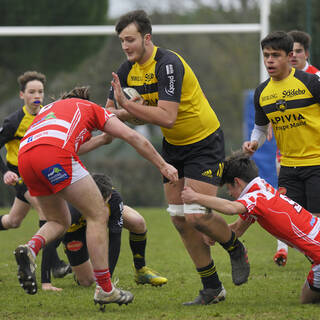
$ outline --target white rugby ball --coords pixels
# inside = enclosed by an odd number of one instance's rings
[[[136,102],[142,104],[143,104],[144,100],[138,92],[137,90],[131,87],[126,87],[122,88],[123,92],[128,100],[129,99],[130,99],[138,97],[139,99],[134,102]],[[132,116],[127,120],[126,121],[134,125],[142,125],[146,123],[145,121],[137,118],[133,116]],[[122,107],[115,99],[115,108],[117,109],[121,109]]]

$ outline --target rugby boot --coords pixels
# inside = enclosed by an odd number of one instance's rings
[[[135,270],[135,280],[137,284],[150,284],[153,286],[161,286],[167,283],[168,279],[159,275],[156,271],[154,271],[146,266],[143,267],[137,270]]]
[[[281,249],[277,251],[273,258],[274,262],[279,266],[283,266],[284,267],[286,265],[288,252],[285,249]]]
[[[22,288],[26,291],[25,292],[32,295],[37,293],[37,286],[35,270],[36,270],[35,258],[31,251],[30,247],[27,245],[19,245],[14,252],[15,257],[18,267],[18,279]]]
[[[106,304],[117,303],[119,306],[123,304],[127,305],[127,304],[132,302],[134,298],[133,294],[131,292],[120,289],[114,286],[113,287],[112,291],[108,293],[103,290],[100,286],[97,286],[95,291],[94,298],[94,303],[100,305],[100,310],[103,311],[105,310],[105,306]]]
[[[215,289],[211,288],[207,288],[199,291],[199,295],[192,301],[186,302],[182,304],[185,306],[200,305],[204,305],[215,304],[221,301],[224,301],[226,297],[226,291],[223,286],[222,284],[220,287]]]

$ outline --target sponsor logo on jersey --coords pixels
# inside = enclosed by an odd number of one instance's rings
[[[51,112],[45,116],[38,121],[33,124],[30,128],[32,128],[39,124],[40,123],[46,120],[51,119],[56,119],[56,117],[54,113],[55,112]]]
[[[166,64],[166,71],[167,75],[170,75],[174,73],[174,69],[172,64],[168,64],[167,66]]]
[[[283,123],[292,123],[294,121],[298,121],[305,120],[305,119],[302,114],[298,113],[300,114],[290,114],[281,116],[277,116],[273,118],[271,118],[271,122],[274,124]]]
[[[49,167],[43,170],[42,169],[42,174],[47,178],[49,182],[53,185],[57,184],[69,178],[69,176],[68,174],[60,164],[56,164],[54,165]]]
[[[167,95],[172,96],[174,95],[175,91],[175,81],[176,81],[174,76],[172,75],[168,75],[169,83],[168,87],[165,88],[165,91]]]
[[[131,81],[143,82],[141,81],[143,81],[143,77],[139,76],[132,76],[130,77]]]
[[[282,93],[283,98],[288,97],[293,97],[298,95],[302,95],[305,94],[305,90],[303,89],[301,89],[297,88],[299,89],[284,90]]]
[[[286,101],[284,100],[277,100],[276,103],[276,109],[279,111],[284,112],[286,110],[287,106]]]
[[[266,96],[262,96],[261,98],[262,102],[267,101],[273,99],[277,99],[278,97],[278,95],[276,94],[271,94],[273,95]]]
[[[316,221],[316,217],[313,216],[310,222],[310,226],[312,226],[313,227]]]

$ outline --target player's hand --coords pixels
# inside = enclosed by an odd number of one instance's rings
[[[167,178],[170,182],[170,183],[174,183],[178,181],[178,172],[176,168],[171,165],[167,163],[165,163],[165,165],[160,168],[160,170],[161,174]]]
[[[242,146],[242,148],[243,152],[248,153],[250,156],[254,154],[254,153],[258,148],[258,141],[254,140],[255,141],[245,141]]]
[[[5,184],[14,186],[15,185],[19,182],[19,176],[14,172],[9,170],[9,171],[6,172],[3,177],[3,180]]]
[[[185,186],[182,192],[181,193],[181,197],[183,201],[183,202],[188,204],[196,202],[196,193],[191,187]]]
[[[118,75],[116,73],[112,72],[112,75],[113,79],[111,82],[111,84],[114,90],[114,97],[119,105],[125,108],[126,104],[128,101],[128,100],[125,96],[122,89]]]
[[[55,287],[50,283],[42,283],[42,290],[47,291],[61,291],[64,289]]]

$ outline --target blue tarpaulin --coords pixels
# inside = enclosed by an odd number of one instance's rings
[[[254,160],[259,170],[260,177],[264,179],[273,186],[277,189],[278,183],[277,184],[276,161],[276,144],[274,136],[271,141],[266,141],[262,147],[257,150],[253,156],[253,160]],[[248,90],[245,92],[244,107],[244,123],[243,127],[244,131],[244,137],[245,141],[250,140],[251,133],[253,129],[254,125],[255,112],[253,98],[254,94],[254,90]]]

